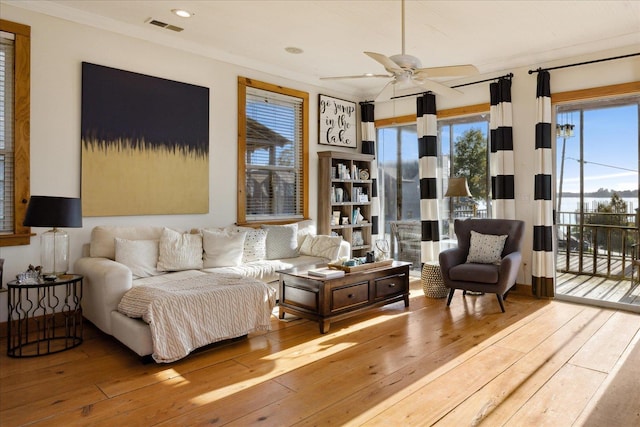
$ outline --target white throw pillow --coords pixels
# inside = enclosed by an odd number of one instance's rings
[[[300,254],[325,258],[331,260],[335,260],[337,258],[342,240],[342,236],[312,235],[308,235],[300,248]]]
[[[317,235],[317,230],[315,225],[312,220],[305,220],[297,222],[298,230],[297,235],[298,245],[298,249],[301,247],[305,240],[308,235]]]
[[[134,279],[158,275],[163,273],[157,270],[156,266],[158,262],[159,252],[159,240],[131,240],[115,238],[115,261],[125,265],[131,270]]]
[[[243,255],[243,248],[247,232],[213,231],[202,229],[204,256],[203,262],[204,268],[225,267],[232,267],[240,265]]]
[[[297,236],[298,227],[296,223],[285,225],[262,225],[263,229],[267,230],[266,245],[266,259],[280,259],[297,257],[298,253],[297,249],[298,245]]]
[[[476,232],[471,230],[470,247],[466,262],[469,263],[480,263],[487,264],[500,263],[502,256],[502,252],[508,235],[489,235]]]
[[[159,246],[159,258],[157,268],[160,271],[176,271],[194,269],[203,269],[203,255],[202,236],[198,234],[181,233],[177,231],[166,228],[164,228],[161,235]]]

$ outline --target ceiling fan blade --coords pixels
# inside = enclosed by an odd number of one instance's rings
[[[393,75],[381,74],[359,74],[361,75],[340,76],[320,77],[320,80],[338,80],[347,79],[368,78],[389,78],[393,77]]]
[[[414,71],[414,76],[422,78],[453,77],[474,75],[479,73],[478,69],[474,66],[469,64],[464,65],[446,66],[441,67],[419,68]]]
[[[377,53],[373,52],[364,52],[364,53],[384,66],[386,70],[392,73],[401,73],[405,71],[401,68],[394,62],[388,57],[382,54]]]
[[[416,85],[443,96],[457,96],[462,95],[461,91],[451,88],[440,83],[430,80],[426,79],[422,80],[418,79],[412,79],[412,82]]]

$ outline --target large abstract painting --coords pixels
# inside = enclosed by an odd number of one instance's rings
[[[82,159],[82,207],[84,216],[105,216],[208,213],[209,202],[209,88],[203,87],[82,62],[82,108],[81,131]]]

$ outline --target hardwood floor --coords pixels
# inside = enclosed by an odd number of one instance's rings
[[[536,299],[512,293],[505,303],[506,313],[502,314],[494,295],[462,297],[459,291],[448,310],[443,299],[425,299],[418,281],[413,281],[410,308],[400,302],[331,324],[330,333],[320,335],[317,323],[299,319],[272,320],[272,331],[249,335],[248,339],[204,350],[173,364],[144,364],[130,351],[86,323],[84,344],[64,353],[29,359],[11,359],[0,355],[0,425],[182,426],[191,425],[267,426],[358,425],[419,425],[464,426],[470,425],[559,426],[585,425],[630,426],[640,425],[640,314]]]

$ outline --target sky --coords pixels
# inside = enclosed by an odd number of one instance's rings
[[[604,188],[612,190],[633,190],[638,188],[638,105],[632,105],[584,111],[584,191],[589,192]],[[571,113],[560,113],[558,123],[572,122],[575,126],[575,133],[574,137],[566,139],[566,147],[563,178],[563,192],[580,192],[580,115],[578,111]],[[562,150],[563,138],[558,138],[556,152],[558,168],[556,178],[559,184],[560,176],[560,168],[562,161]]]

